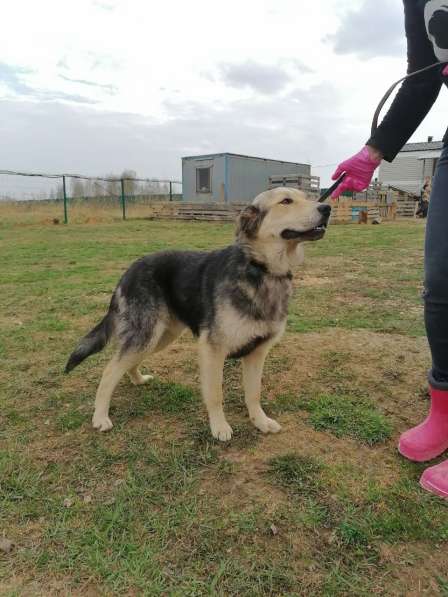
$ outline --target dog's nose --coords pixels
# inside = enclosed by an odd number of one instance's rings
[[[320,204],[317,208],[320,213],[324,216],[329,217],[331,212],[331,206],[328,204]]]

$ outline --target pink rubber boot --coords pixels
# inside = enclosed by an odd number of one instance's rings
[[[435,458],[448,449],[448,390],[440,390],[430,387],[431,395],[431,405],[429,414],[425,421],[419,425],[407,431],[401,435],[398,448],[402,455],[410,460],[418,462],[424,462]],[[448,482],[448,464],[447,466],[447,484]]]
[[[448,499],[448,461],[445,461],[437,465],[426,469],[422,475],[420,480],[420,484],[424,489],[445,499]]]

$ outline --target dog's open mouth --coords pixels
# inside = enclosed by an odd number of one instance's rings
[[[318,226],[314,228],[307,231],[301,232],[296,230],[290,229],[286,229],[282,231],[281,235],[283,239],[288,240],[311,241],[322,239],[325,234],[327,226],[327,223],[323,223]]]

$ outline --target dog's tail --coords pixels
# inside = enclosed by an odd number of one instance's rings
[[[112,337],[114,330],[114,319],[113,298],[108,312],[98,325],[95,326],[80,342],[76,349],[70,356],[65,368],[65,373],[69,373],[83,361],[88,357],[103,350]]]

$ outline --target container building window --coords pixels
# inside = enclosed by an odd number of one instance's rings
[[[211,193],[211,173],[212,167],[207,167],[205,168],[196,168],[196,189],[198,193]]]

